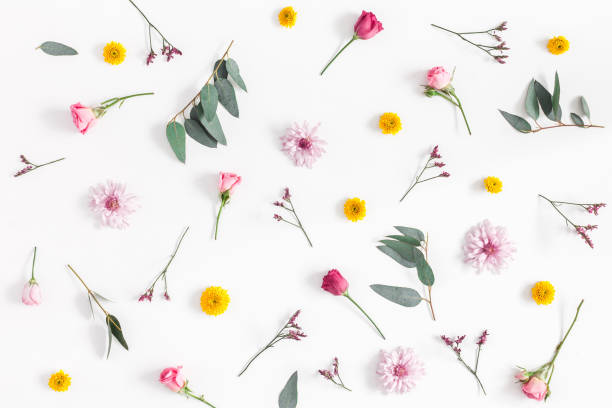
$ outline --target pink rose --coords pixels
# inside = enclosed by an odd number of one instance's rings
[[[527,382],[522,385],[522,391],[528,398],[540,401],[544,400],[547,394],[548,390],[547,384],[543,380],[536,376],[532,376]]]
[[[356,36],[363,40],[370,39],[383,30],[382,23],[379,22],[376,17],[373,13],[369,12],[362,11],[361,15],[358,19],[354,26],[354,32]]]
[[[24,286],[22,293],[22,303],[26,305],[37,305],[41,304],[42,300],[41,291],[39,285],[35,282],[28,281]]]
[[[218,187],[221,194],[228,192],[228,195],[231,196],[235,187],[239,185],[241,181],[241,177],[233,173],[229,173],[219,172],[219,180]]]
[[[78,130],[84,135],[89,129],[89,128],[95,124],[97,120],[96,116],[94,112],[91,108],[84,106],[79,103],[77,103],[70,106],[70,110],[72,115],[73,121]]]
[[[432,88],[437,90],[441,90],[446,88],[450,85],[451,79],[451,74],[446,71],[443,67],[439,66],[433,68],[429,70],[427,74],[427,78],[428,86]]]
[[[165,385],[174,392],[180,392],[186,384],[186,380],[181,372],[182,366],[178,366],[176,367],[172,367],[166,368],[161,372],[160,377],[160,382]]]
[[[349,285],[346,279],[342,276],[338,270],[332,268],[323,278],[323,279],[321,288],[336,296],[344,294],[347,290]]]

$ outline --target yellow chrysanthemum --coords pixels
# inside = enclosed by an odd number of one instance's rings
[[[347,200],[344,205],[344,213],[347,219],[353,222],[364,219],[366,215],[366,205],[365,201],[358,198],[353,198]]]
[[[554,299],[555,291],[554,286],[550,282],[546,281],[540,281],[535,284],[532,288],[532,297],[535,302],[539,305],[547,305],[551,304]]]
[[[557,55],[561,54],[569,50],[570,44],[566,38],[562,36],[552,37],[548,42],[547,48],[551,54]]]
[[[496,194],[502,191],[503,182],[498,178],[496,177],[488,177],[484,179],[484,185],[487,191],[491,193]]]
[[[221,287],[210,286],[201,294],[200,304],[203,312],[207,313],[205,314],[216,316],[224,313],[228,307],[230,302],[230,298],[226,290]]]
[[[294,26],[296,22],[297,16],[297,12],[290,6],[283,8],[280,12],[278,16],[279,22],[283,27],[290,28]]]
[[[400,118],[397,114],[388,112],[380,116],[379,122],[379,126],[383,134],[397,134],[402,128]]]
[[[48,385],[52,389],[57,392],[63,392],[67,390],[71,384],[71,379],[69,375],[60,370],[52,375],[49,379]]]
[[[103,54],[105,62],[114,65],[118,65],[122,63],[125,59],[126,55],[126,50],[124,46],[120,43],[112,41],[112,42],[108,43],[104,48]]]

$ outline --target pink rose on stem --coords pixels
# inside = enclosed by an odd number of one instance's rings
[[[379,22],[374,14],[370,12],[362,11],[361,15],[358,19],[354,26],[354,34],[350,41],[340,49],[340,50],[331,60],[320,73],[321,76],[336,58],[353,42],[358,39],[365,40],[370,39],[383,30],[382,23]]]
[[[205,400],[203,395],[198,396],[194,394],[192,390],[187,386],[188,381],[181,372],[183,366],[179,366],[175,367],[169,367],[164,369],[160,374],[159,381],[166,386],[172,391],[176,393],[180,393],[192,398],[196,399],[204,403],[213,408],[216,408],[212,404]]]
[[[220,172],[219,177],[218,187],[220,195],[221,202],[216,221],[215,232],[215,240],[217,239],[219,220],[223,209],[228,202],[233,193],[235,188],[241,183],[241,177],[236,174],[232,173]]]
[[[547,395],[548,391],[548,387],[546,382],[536,376],[532,376],[528,381],[523,384],[521,388],[523,393],[529,398],[534,400],[541,401],[545,399]]]
[[[444,68],[445,67],[437,66],[430,69],[427,74],[427,84],[424,92],[427,97],[440,96],[455,105],[461,112],[469,134],[471,135],[471,130],[461,102],[457,96],[454,88],[451,83],[454,73],[452,74],[448,73]]]
[[[351,301],[366,317],[376,329],[382,338],[386,339],[377,325],[355,300],[352,299],[348,292],[348,282],[337,269],[331,269],[323,278],[321,288],[330,293],[336,296],[342,295]]]
[[[81,133],[84,134],[97,122],[97,117],[92,108],[84,106],[80,102],[70,106],[72,117],[74,124]]]
[[[42,303],[42,299],[40,287],[35,279],[34,275],[34,271],[36,256],[37,249],[35,246],[34,251],[32,266],[31,278],[24,286],[22,292],[22,303],[26,305],[38,305]]]
[[[432,88],[437,90],[441,90],[446,88],[450,85],[452,77],[450,73],[448,73],[443,67],[439,66],[430,69],[427,74],[427,78],[428,86]]]

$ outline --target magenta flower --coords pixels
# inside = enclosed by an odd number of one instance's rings
[[[315,135],[320,125],[319,123],[311,129],[306,121],[301,126],[294,122],[293,127],[287,129],[285,135],[281,136],[282,149],[294,162],[298,166],[305,166],[312,169],[312,165],[325,151],[322,146],[327,143]]]
[[[409,391],[416,385],[416,381],[422,377],[425,373],[422,361],[419,359],[411,348],[398,347],[391,352],[381,351],[380,361],[376,372],[380,379],[383,388],[388,392],[404,393]]]
[[[122,229],[129,226],[128,218],[138,207],[135,196],[131,194],[126,193],[126,188],[124,184],[110,181],[105,184],[100,184],[90,189],[90,207],[93,212],[99,216],[102,225],[114,228]]]
[[[471,228],[469,232],[466,234],[464,248],[465,262],[473,265],[479,272],[485,269],[488,269],[494,272],[499,272],[502,268],[506,267],[513,254],[516,250],[513,243],[508,239],[505,227],[493,226],[488,219],[484,221]]]

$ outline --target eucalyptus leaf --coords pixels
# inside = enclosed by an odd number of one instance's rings
[[[571,113],[570,115],[572,122],[576,125],[580,127],[584,127],[584,122],[580,116],[574,113]]]
[[[552,98],[551,94],[546,90],[546,88],[537,81],[534,80],[534,86],[537,98],[541,108],[544,113],[549,119],[554,121],[555,119],[553,111]]]
[[[409,236],[399,235],[389,235],[386,237],[390,238],[397,239],[396,240],[404,242],[417,247],[421,245],[421,242],[417,239]]]
[[[246,85],[240,74],[238,65],[234,59],[228,58],[226,61],[226,68],[230,76],[238,86],[246,92],[247,92]]]
[[[106,357],[108,360],[108,358],[110,354],[112,343],[112,333],[110,325],[110,323],[107,323],[107,344],[108,342],[107,349],[107,353]]]
[[[218,118],[215,114],[212,121],[207,121],[204,115],[202,106],[199,103],[196,108],[196,112],[199,120],[202,125],[208,134],[219,143],[223,145],[228,145],[222,128]]]
[[[376,247],[382,252],[387,255],[400,264],[408,268],[412,268],[416,267],[416,263],[414,262],[408,261],[404,259],[401,255],[389,247],[382,245]]]
[[[369,287],[375,292],[387,300],[405,307],[415,307],[421,302],[422,298],[416,290],[410,288],[390,286],[378,284],[374,284]]]
[[[581,96],[580,101],[581,99],[581,104],[584,115],[590,120],[590,109],[588,104],[584,96]]]
[[[526,97],[525,104],[525,108],[527,113],[532,119],[537,120],[539,116],[539,107],[537,97],[535,91],[534,79],[532,79],[529,84]]]
[[[92,301],[91,296],[88,292],[87,294],[88,301],[90,308],[91,314],[93,319],[95,319],[95,316]]]
[[[233,116],[239,118],[239,111],[234,88],[229,81],[229,80],[221,78],[221,79],[216,80],[214,85],[218,92],[218,97],[219,101],[224,108]]]
[[[423,232],[415,228],[406,227],[400,226],[395,226],[393,227],[399,231],[399,232],[405,236],[411,237],[416,239],[420,241],[424,241],[425,237]]]
[[[106,318],[106,322],[110,329],[112,334],[126,350],[128,350],[128,346],[123,334],[119,320],[114,316],[109,314]]]
[[[167,125],[166,132],[167,139],[177,158],[184,164],[186,160],[185,143],[185,131],[184,126],[174,120]]]
[[[526,133],[531,130],[531,125],[526,120],[519,116],[500,110],[499,111],[509,124],[517,130],[521,132]]]
[[[420,281],[426,286],[433,286],[435,280],[432,269],[428,263],[422,255],[416,262],[417,274]]]
[[[108,299],[109,298],[103,296],[97,292],[92,290],[92,292],[98,300],[100,300],[108,302],[112,302],[112,300]]]
[[[298,378],[298,374],[296,370],[290,377],[278,397],[278,402],[279,408],[296,408],[297,404],[298,396],[297,384]]]
[[[44,52],[49,55],[56,56],[68,56],[77,55],[78,53],[76,50],[66,45],[57,42],[51,41],[47,41],[43,43],[38,47]]]
[[[185,119],[185,128],[187,133],[192,139],[205,146],[212,148],[217,148],[217,141],[209,135],[201,124],[198,120],[189,119]]]
[[[216,69],[218,70],[217,71],[215,77],[215,81],[219,78],[227,78],[228,76],[228,72],[226,68],[226,61],[224,60],[217,60],[214,64],[213,69]],[[218,64],[219,65],[218,69],[217,69]]]
[[[412,245],[398,241],[390,240],[381,240],[380,242],[387,246],[400,255],[403,259],[416,265],[417,259],[422,258],[423,256],[420,250]]]
[[[200,102],[203,108],[205,116],[208,121],[211,121],[216,113],[218,102],[218,92],[215,86],[209,83],[203,86],[200,92]]]
[[[552,99],[552,104],[554,120],[559,121],[561,120],[562,112],[559,104],[560,96],[560,84],[558,74],[556,71],[555,76],[555,81],[553,94]]]

